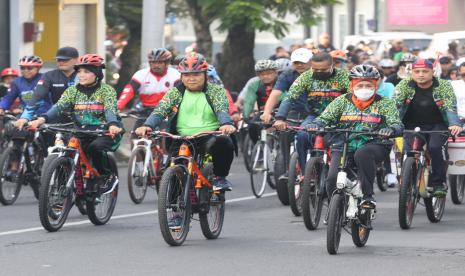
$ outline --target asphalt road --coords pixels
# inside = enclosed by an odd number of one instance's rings
[[[234,191],[229,193],[223,231],[218,240],[207,240],[202,236],[198,221],[191,222],[191,230],[185,244],[180,247],[170,247],[164,241],[160,233],[156,211],[156,192],[150,189],[143,204],[135,205],[130,201],[125,181],[127,168],[122,164],[119,168],[122,181],[117,205],[114,216],[108,224],[103,226],[95,226],[73,209],[64,228],[55,233],[48,233],[40,226],[37,204],[28,186],[23,189],[17,202],[12,206],[0,206],[0,275],[211,275],[409,275],[465,275],[465,206],[455,206],[448,200],[445,214],[441,223],[433,224],[428,221],[423,207],[419,205],[411,230],[406,231],[399,228],[397,220],[397,193],[395,189],[377,194],[378,212],[370,238],[365,248],[355,248],[348,234],[343,234],[338,256],[329,256],[326,250],[326,227],[322,224],[317,231],[307,231],[300,217],[295,217],[288,206],[281,205],[273,191],[268,188],[266,196],[260,199],[253,198],[249,185],[249,177],[238,157],[234,164],[230,178],[234,185]]]

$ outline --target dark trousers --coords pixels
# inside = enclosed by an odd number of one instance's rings
[[[206,136],[199,138],[195,139],[192,144],[194,145],[193,150],[191,146],[192,154],[199,154],[203,156],[207,153],[211,155],[213,163],[214,169],[213,169],[215,176],[224,177],[228,176],[230,169],[234,156],[234,144],[230,136]],[[176,156],[179,148],[182,142],[176,139],[172,144],[170,149],[171,155]]]
[[[437,133],[432,133],[430,134],[424,134],[428,145],[428,150],[430,154],[431,158],[432,173],[431,176],[431,183],[435,186],[442,186],[446,181],[447,164],[446,161],[448,159],[447,154],[447,150],[445,146],[449,137],[445,135]],[[444,131],[449,130],[447,126],[443,124],[437,124],[435,125],[426,125],[420,126],[421,130],[428,131]],[[413,133],[405,133],[404,136],[404,151],[409,151],[412,147],[412,143]]]
[[[98,172],[102,175],[107,175],[111,174],[111,170],[108,158],[107,151],[114,151],[114,148],[117,143],[116,140],[108,136],[101,136],[103,137],[98,137],[94,139],[86,139],[81,140],[82,145],[87,156],[91,160],[93,165]]]

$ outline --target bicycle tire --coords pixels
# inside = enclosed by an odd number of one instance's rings
[[[188,234],[191,216],[190,200],[187,201],[182,211],[181,207],[179,211],[182,220],[181,226],[179,230],[170,229],[169,224],[169,220],[167,212],[168,207],[173,208],[169,206],[170,199],[179,199],[183,193],[185,188],[187,173],[186,168],[180,165],[176,165],[168,168],[163,175],[160,184],[160,190],[158,200],[158,212],[159,224],[162,235],[166,243],[172,246],[179,246],[183,244]],[[177,193],[173,195],[168,194],[172,191]],[[173,177],[178,183],[172,183]],[[174,238],[172,233],[179,233]]]
[[[383,164],[380,164],[381,168],[377,168],[376,171],[376,179],[377,185],[380,191],[383,192],[387,191],[388,187],[388,185],[386,181],[385,180],[385,171],[383,167],[382,168]]]
[[[456,205],[460,205],[463,204],[464,200],[465,190],[465,175],[450,175],[448,176],[452,202]]]
[[[414,157],[407,157],[403,163],[399,196],[398,216],[399,222],[401,229],[409,229],[412,223],[415,210],[418,200],[418,196],[415,192],[415,188],[417,179],[417,174],[422,172],[417,167],[416,161]]]
[[[309,230],[314,230],[318,228],[319,223],[321,215],[323,204],[323,194],[320,190],[320,185],[321,181],[325,181],[326,176],[325,171],[323,160],[321,157],[311,157],[306,164],[304,181],[302,189],[302,214],[305,226]]]
[[[150,176],[148,173],[144,180],[144,178],[140,176],[135,178],[134,173],[135,168],[136,170],[136,162],[144,162],[145,158],[145,147],[137,146],[132,152],[129,162],[127,179],[128,181],[128,190],[131,201],[136,204],[140,204],[144,200],[147,190],[148,180]],[[139,158],[139,161],[136,160]]]
[[[344,194],[339,193],[335,193],[332,197],[329,207],[329,211],[327,233],[327,250],[329,254],[333,255],[338,253],[339,246],[341,237],[341,233],[343,225],[344,217],[345,217],[344,210],[345,210],[344,203]]]
[[[427,216],[430,222],[435,223],[436,223],[440,222],[443,216],[445,208],[446,198],[446,197],[439,198],[437,197],[430,197],[428,198],[424,198],[424,202],[426,210]]]
[[[359,222],[355,220],[352,220],[351,227],[351,234],[353,243],[358,247],[364,247],[366,244],[368,240],[370,233],[370,229],[365,227]],[[368,216],[370,215],[368,212],[364,214],[364,216]],[[368,220],[371,218],[364,218],[364,220]]]
[[[208,203],[209,205],[208,212],[203,212],[199,213],[199,219],[202,232],[206,239],[217,239],[221,233],[224,221],[225,207],[225,203],[224,192],[221,192],[218,196],[220,200],[213,202],[210,200],[213,194],[211,190],[205,189],[203,191],[208,193]],[[213,170],[213,164],[209,162],[202,170],[202,174],[212,183],[214,177]]]
[[[279,179],[280,175],[276,178],[276,190],[278,197],[279,201],[285,206],[289,205],[289,197],[287,185],[287,180],[286,178],[282,179]],[[284,157],[281,153],[277,158],[276,163],[276,164],[283,163],[284,165]],[[276,173],[276,169],[275,167],[275,171]]]
[[[0,156],[0,202],[5,206],[14,204],[19,196],[22,186],[22,180],[21,182],[22,177],[18,177],[15,182],[10,181],[12,189],[12,193],[7,193],[10,195],[5,195],[6,181],[4,174],[8,171],[8,166],[11,161],[11,157],[15,154],[19,154],[19,150],[12,147],[8,147]],[[19,158],[18,161],[19,163]]]
[[[301,216],[302,212],[302,193],[303,195],[302,189],[303,181],[301,180],[302,172],[300,165],[298,161],[298,156],[297,152],[293,152],[290,158],[289,167],[288,189],[289,203],[292,213],[296,216]]]
[[[251,166],[251,157],[253,150],[254,145],[253,144],[247,132],[245,135],[242,144],[242,153],[245,167],[250,174]]]
[[[42,226],[49,232],[56,232],[63,226],[65,222],[73,204],[72,199],[72,189],[67,189],[66,184],[71,176],[74,169],[73,159],[63,156],[55,159],[51,162],[44,172],[43,179],[44,180],[41,184],[39,191],[39,215]],[[51,206],[49,206],[52,201],[51,196],[56,193],[63,201],[61,204],[61,210],[58,216],[53,208],[55,206],[60,206],[60,203],[55,203]],[[57,216],[57,218],[53,218],[52,216]],[[55,190],[52,192],[52,187]]]
[[[260,198],[264,193],[269,176],[267,166],[267,158],[263,158],[263,152],[267,149],[267,147],[264,142],[260,141],[255,144],[252,154],[250,174],[250,178],[252,191],[256,198]],[[262,164],[260,168],[260,155],[262,160],[261,162]],[[257,153],[257,151],[261,151],[262,153]]]

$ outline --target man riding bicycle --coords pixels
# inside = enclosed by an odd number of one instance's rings
[[[380,96],[376,94],[377,86],[381,76],[375,67],[368,65],[357,65],[350,72],[350,88],[352,92],[339,97],[329,104],[322,114],[318,117],[310,124],[306,128],[313,131],[326,126],[338,125],[336,127],[358,131],[374,132],[379,131],[380,135],[388,137],[394,135],[400,135],[403,130],[403,126],[400,120],[398,111],[393,100]],[[370,139],[366,136],[360,135],[350,141],[349,146],[349,150],[354,153],[354,159],[357,170],[358,181],[360,181],[363,194],[363,199],[360,205],[364,208],[376,208],[376,202],[373,196],[373,184],[375,180],[376,164],[382,162],[389,153],[392,146],[392,142],[388,140],[383,140],[378,138]],[[329,198],[335,190],[338,170],[340,164],[341,152],[337,145],[338,134],[334,134],[332,152],[331,163],[326,181]]]
[[[202,132],[220,130],[223,134],[228,135],[234,133],[236,129],[231,118],[228,113],[228,101],[225,90],[219,86],[208,82],[206,73],[208,68],[208,64],[203,56],[199,54],[194,53],[186,56],[180,63],[178,68],[181,74],[181,83],[176,85],[168,91],[150,116],[145,122],[143,126],[135,130],[137,135],[144,136],[159,126],[164,119],[170,117],[170,133],[178,133],[183,136],[189,136]],[[232,184],[225,179],[229,172],[234,156],[234,144],[230,136],[206,136],[197,139],[194,143],[201,152],[210,154],[213,162],[215,178],[213,184],[216,189],[231,190]],[[175,150],[177,145],[172,145],[172,152]]]
[[[49,121],[53,121],[67,112],[73,113],[73,121],[79,128],[92,130],[107,127],[108,131],[111,136],[104,136],[95,138],[91,140],[83,140],[82,144],[87,156],[92,160],[92,163],[101,176],[96,182],[99,186],[99,190],[102,194],[110,190],[118,184],[118,180],[110,171],[107,152],[116,150],[121,139],[122,125],[117,115],[116,92],[111,86],[102,82],[103,77],[104,61],[101,57],[95,54],[87,54],[80,57],[78,63],[74,67],[77,73],[78,83],[76,86],[72,86],[66,89],[59,101],[45,114],[37,119],[29,123],[30,127],[37,128],[41,125]]]
[[[406,129],[412,130],[419,126],[421,130],[430,131],[445,131],[449,130],[452,135],[458,135],[462,130],[462,125],[457,114],[456,98],[450,81],[440,79],[433,76],[433,65],[429,60],[419,59],[412,64],[412,77],[408,79],[403,80],[396,86],[395,97],[396,104],[400,111],[400,115]],[[444,154],[444,145],[446,144],[448,137],[439,133],[432,133],[426,135],[428,147],[432,162],[432,169],[431,180],[433,188],[433,196],[438,197],[443,197],[447,194],[446,177],[447,166]],[[404,151],[408,151],[411,147],[411,143],[412,133],[404,136]]]

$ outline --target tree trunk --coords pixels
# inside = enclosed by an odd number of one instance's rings
[[[189,7],[189,13],[191,17],[196,37],[197,51],[205,56],[210,63],[212,60],[212,53],[213,41],[212,36],[210,30],[210,26],[211,22],[208,16],[204,14],[201,7],[198,2],[198,0],[185,0]]]
[[[221,65],[222,65],[219,69],[226,87],[231,91],[236,92],[240,91],[248,80],[255,74],[254,69],[254,51],[255,32],[251,32],[247,27],[246,21],[244,24],[236,25],[230,28],[226,39],[223,45],[223,55]]]
[[[115,89],[119,95],[122,91],[124,87],[130,80],[133,74],[139,69],[140,65],[140,61],[141,37],[141,26],[135,26],[129,29],[130,36],[124,49],[120,57],[122,65],[119,71],[120,76],[116,85]]]

